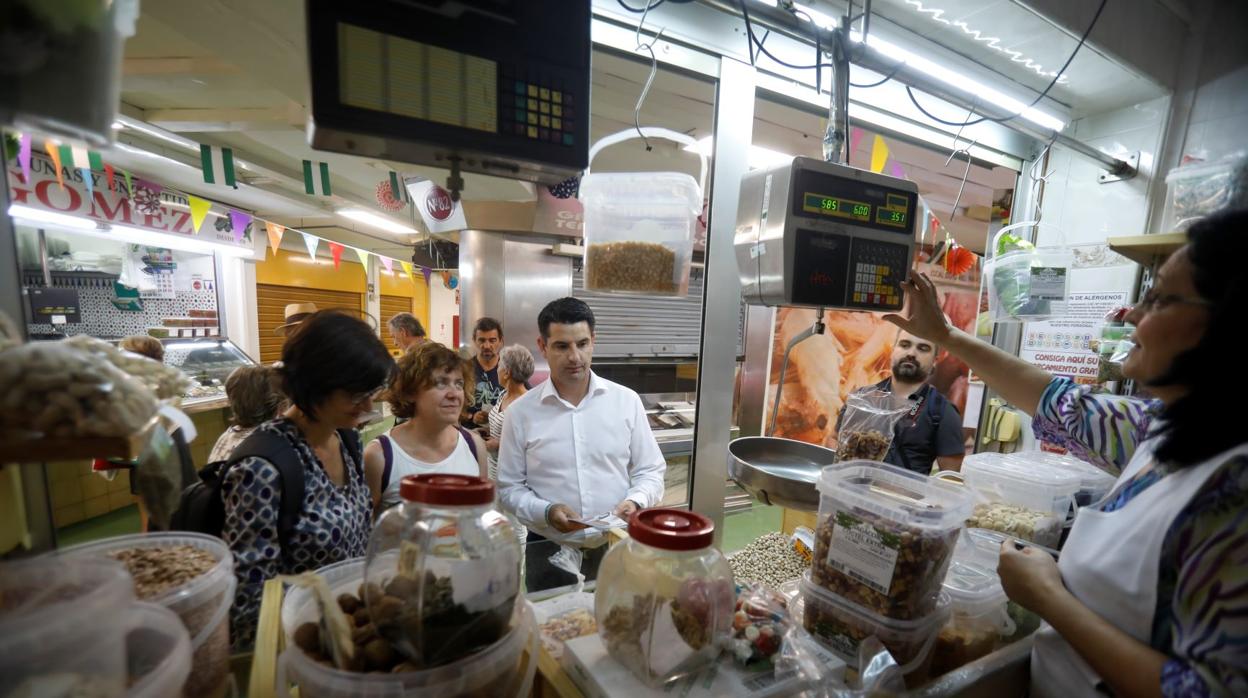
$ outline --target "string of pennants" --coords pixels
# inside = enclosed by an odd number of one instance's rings
[[[50,139],[43,142],[43,148],[55,168],[58,185],[65,190],[63,168],[78,169],[90,196],[94,195],[93,171],[103,171],[109,190],[118,191],[117,178],[122,180],[136,210],[142,213],[152,213],[159,209],[163,185],[133,176],[131,172],[104,162],[99,153],[76,145],[64,145]],[[370,256],[375,256],[387,273],[393,274],[396,263],[411,281],[416,282],[415,269],[419,268],[425,282],[429,283],[433,269],[343,244],[257,217],[227,206],[229,221],[236,243],[242,242],[249,224],[264,225],[271,250],[276,255],[286,232],[292,230],[300,234],[310,257],[315,261],[322,240],[328,245],[335,269],[339,269],[345,249],[352,249],[362,265],[367,267]],[[233,160],[228,148],[223,150],[219,161],[223,169],[216,169],[219,160],[213,157],[208,146],[202,146],[201,153],[205,167],[214,169],[212,177],[234,187]],[[17,158],[23,181],[30,182],[33,141],[30,133],[17,134]],[[186,197],[194,230],[198,233],[212,206],[211,201],[183,192],[178,192]],[[398,179],[397,173],[391,172],[391,185]],[[321,172],[328,172],[326,165]]]

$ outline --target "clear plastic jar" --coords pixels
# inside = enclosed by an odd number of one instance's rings
[[[943,585],[944,591],[950,599],[951,616],[938,635],[933,653],[932,674],[936,676],[949,672],[990,653],[1003,643],[1003,639],[1014,634],[1016,627],[1008,612],[1008,600],[995,569],[955,559],[951,564]]]
[[[385,513],[376,523],[371,537],[365,571],[364,601],[379,634],[413,665],[420,668],[435,667],[461,659],[495,643],[510,631],[520,585],[520,550],[510,521],[495,507],[495,485],[487,479],[449,474],[425,474],[404,477],[399,488],[403,502]]]
[[[595,614],[599,632],[611,656],[632,671],[642,681],[653,686],[697,672],[713,663],[731,631],[735,599],[732,570],[721,552],[712,547],[714,527],[709,518],[688,510],[659,508],[635,512],[629,523],[629,538],[609,551],[601,564],[595,598]]]

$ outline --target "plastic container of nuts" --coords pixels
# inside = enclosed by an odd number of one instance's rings
[[[626,172],[622,173],[588,173],[582,178],[579,196],[584,208],[584,285],[586,290],[672,296],[686,296],[697,220],[703,208],[702,186],[690,175],[679,172]],[[636,130],[630,129],[598,141],[590,151],[590,161],[604,147],[636,136]],[[692,144],[693,140],[685,135],[661,129],[643,129],[649,137],[660,137]],[[703,158],[703,181],[707,164]]]
[[[495,486],[490,480],[478,477],[446,474],[427,474],[403,477],[399,486],[403,502],[384,513],[376,524],[370,539],[362,599],[380,636],[414,667],[424,669],[454,662],[496,643],[511,630],[519,590],[520,548],[513,528],[506,516],[495,507]]]
[[[823,468],[817,486],[821,494],[810,582],[878,615],[897,620],[912,620],[927,617],[936,607],[945,573],[964,520],[972,510],[971,492],[959,486],[913,473],[898,467],[872,461],[851,461]]]
[[[713,545],[714,524],[705,516],[688,510],[657,508],[635,512],[629,521],[629,539],[614,546],[601,562],[595,596],[595,615],[599,633],[611,657],[628,668],[641,681],[655,687],[711,666],[731,634],[736,597],[732,571],[725,557]]]
[[[1016,627],[1008,612],[1008,600],[995,569],[990,569],[956,559],[951,564],[943,585],[944,591],[950,599],[950,618],[938,634],[933,654],[932,675],[942,675],[990,653],[997,648],[1003,639],[1014,634]]]
[[[858,653],[860,643],[869,636],[876,636],[893,657],[904,675],[908,686],[919,686],[931,676],[932,650],[939,632],[950,617],[950,601],[946,595],[938,594],[931,611],[924,616],[909,620],[897,620],[883,616],[867,608],[827,591],[808,576],[802,579],[799,596],[801,600],[794,612],[801,616],[803,627],[840,658],[854,666],[859,660]]]
[[[84,557],[113,559],[122,563],[133,577],[135,593],[138,598],[166,607],[180,617],[191,638],[193,667],[183,694],[188,698],[220,694],[230,677],[229,609],[233,603],[236,583],[232,553],[220,538],[196,533],[179,532],[175,533],[149,533],[116,537],[65,549],[56,554],[73,559]]]
[[[967,456],[962,465],[962,472],[966,486],[974,491],[977,501],[972,516],[968,521],[969,526],[995,530],[1051,548],[1058,547],[1063,526],[1072,509],[1076,495],[1083,487],[1083,477],[1078,473],[1030,461],[1020,460],[1011,454],[980,453]]]
[[[537,663],[523,658],[526,649],[529,657],[537,657],[539,642],[533,607],[525,600],[517,604],[512,628],[504,637],[481,651],[431,669],[419,670],[405,664],[392,670],[373,669],[367,672],[341,670],[301,649],[297,629],[319,620],[320,610],[312,588],[294,587],[284,597],[281,614],[286,647],[278,661],[277,696],[289,696],[289,684],[298,685],[300,698],[352,698],[358,696],[377,698],[396,698],[415,695],[441,696],[478,696],[494,698],[520,698],[529,695]],[[316,570],[340,603],[344,596],[357,598],[362,592],[366,561],[358,558],[341,562]],[[355,627],[358,632],[370,624],[372,619],[362,617],[364,624]]]

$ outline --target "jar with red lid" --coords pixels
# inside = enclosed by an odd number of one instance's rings
[[[698,672],[713,663],[731,631],[735,599],[733,574],[725,556],[713,546],[714,525],[706,516],[682,509],[658,508],[638,511],[631,516],[628,528],[629,538],[615,545],[606,555],[599,570],[595,601],[595,615],[601,637],[611,657],[628,667],[643,682],[655,686]]]
[[[369,543],[362,593],[374,630],[413,667],[421,669],[445,665],[486,649],[503,639],[510,631],[520,589],[520,547],[508,518],[496,507],[494,482],[480,477],[451,474],[424,474],[404,477],[400,484],[401,503],[384,513],[375,524]]]

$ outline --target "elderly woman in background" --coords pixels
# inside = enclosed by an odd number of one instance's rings
[[[266,366],[241,366],[233,371],[226,379],[225,388],[235,423],[227,428],[216,441],[209,457],[208,462],[228,460],[235,447],[240,443],[260,425],[275,418],[282,407],[284,400],[276,384],[277,374],[274,368]]]
[[[488,419],[489,437],[486,442],[489,453],[489,475],[492,480],[497,480],[497,454],[504,421],[505,410],[517,399],[528,391],[528,381],[533,375],[535,368],[534,359],[530,351],[521,345],[513,343],[500,351],[498,372],[499,380],[504,392],[490,414]]]
[[[144,356],[158,362],[163,362],[164,356],[164,347],[157,338],[145,335],[136,335],[123,338],[119,343],[120,349]]]

